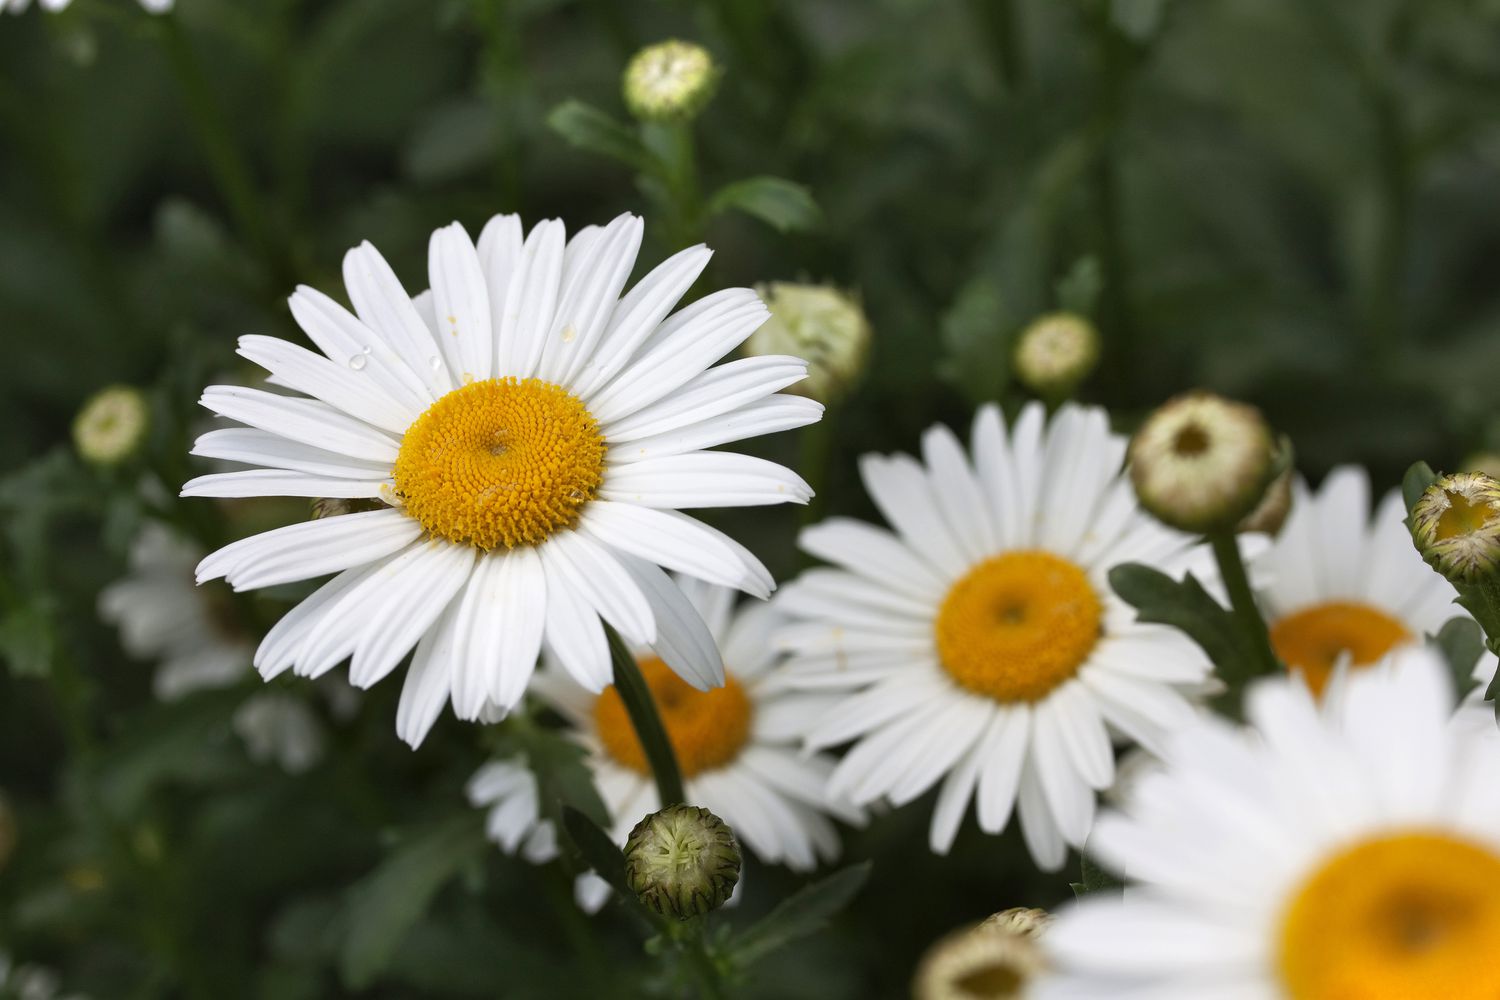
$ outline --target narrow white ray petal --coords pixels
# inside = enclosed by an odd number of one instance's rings
[[[267,680],[277,676],[292,666],[308,633],[343,594],[375,572],[379,564],[374,563],[341,572],[287,612],[265,635],[254,656],[254,665]]]
[[[1001,705],[985,749],[977,795],[977,811],[980,828],[987,833],[998,834],[1006,827],[1014,808],[1022,769],[1030,741],[1032,708],[1027,704]]]
[[[424,319],[390,266],[374,246],[366,241],[346,253],[343,263],[343,276],[351,302],[359,319],[380,337],[403,361],[425,388],[425,400],[434,401],[457,385],[443,358],[432,331],[434,327]],[[424,294],[429,310],[433,304],[430,291]]]
[[[971,565],[939,510],[928,479],[920,464],[907,455],[883,456],[871,454],[860,457],[859,468],[870,497],[886,520],[895,528],[908,548],[933,566],[947,579],[958,579],[968,572]]]
[[[823,405],[806,397],[775,395],[748,404],[738,409],[676,430],[626,443],[611,442],[609,461],[615,464],[625,464],[717,447],[723,444],[806,426],[817,422],[825,412]]]
[[[497,358],[499,336],[503,325],[505,309],[515,270],[519,263],[524,243],[524,232],[520,216],[513,214],[500,214],[492,217],[483,228],[477,242],[477,251],[486,279],[491,308],[492,327],[497,343]]]
[[[374,427],[318,401],[277,395],[257,389],[229,386],[209,386],[203,394],[199,404],[219,415],[295,441],[314,443],[319,447],[355,458],[377,462],[393,463],[399,451],[398,441]]]
[[[640,346],[657,328],[702,272],[713,254],[705,246],[697,245],[681,251],[659,265],[638,282],[616,306],[598,346],[590,356],[582,359],[583,367],[568,378],[575,394],[587,402],[597,390],[618,375],[630,361]]]
[[[399,738],[415,749],[423,742],[449,698],[453,663],[452,654],[455,607],[450,604],[438,621],[427,631],[419,642],[406,676],[397,711],[396,729]]]
[[[971,562],[980,562],[998,550],[998,533],[989,505],[961,444],[951,430],[939,423],[929,428],[922,436],[922,449],[937,506],[951,529],[955,540]]]
[[[196,456],[316,475],[366,480],[384,480],[390,476],[391,466],[387,463],[356,459],[254,428],[236,427],[208,431],[197,439],[190,453]]]
[[[525,241],[507,287],[503,312],[496,330],[497,338],[494,372],[497,377],[511,376],[525,378],[533,376],[540,361],[545,340],[555,315],[559,294],[566,237],[565,226],[559,220],[545,220],[535,226]]]
[[[927,732],[904,748],[906,762],[898,768],[900,774],[890,785],[886,798],[895,806],[904,805],[925,792],[957,762],[978,744],[994,713],[994,704],[985,699],[968,697],[958,699],[929,727]]]
[[[412,579],[406,594],[398,599],[393,591],[383,602],[380,613],[358,639],[352,652],[349,680],[355,687],[368,688],[388,675],[416,644],[470,579],[476,552],[470,547],[431,542],[426,548],[423,559],[410,569]]]
[[[626,214],[618,217],[584,245],[576,235],[566,254],[556,315],[548,332],[538,373],[541,378],[567,386],[599,344],[635,263],[644,228],[641,218]]]
[[[844,567],[877,585],[885,586],[922,602],[934,604],[947,593],[947,585],[930,564],[920,559],[901,541],[889,531],[852,519],[835,517],[803,529],[798,538],[799,546],[809,554]]]
[[[550,567],[544,556],[543,560],[547,592],[544,642],[552,654],[577,683],[597,694],[612,682],[612,665],[607,641],[598,614],[570,589],[570,581],[566,574],[554,573],[555,560]]]
[[[596,500],[585,506],[577,528],[618,551],[627,553],[669,569],[725,586],[732,587],[763,598],[769,596],[769,575],[757,561],[747,562],[743,551],[721,532],[678,512],[655,510],[630,504]]]
[[[806,377],[806,363],[800,359],[781,356],[760,356],[735,360],[709,369],[691,379],[677,391],[623,418],[602,426],[602,431],[611,443],[630,442],[667,433],[731,411],[767,397]]]
[[[651,606],[658,633],[652,648],[670,668],[695,688],[703,690],[724,685],[725,671],[720,652],[707,625],[676,583],[654,563],[624,552],[616,552],[619,562],[634,578]]]
[[[338,410],[397,435],[402,434],[421,412],[404,406],[362,374],[369,357],[360,353],[340,363],[281,339],[258,335],[240,337],[237,353],[275,376],[280,385],[316,398]]]
[[[1108,787],[1114,779],[1114,755],[1103,717],[1088,691],[1075,677],[1052,692],[1046,702],[1056,705],[1055,718],[1060,730],[1064,746],[1075,770],[1085,783],[1095,790]]]
[[[929,846],[935,854],[946,855],[951,848],[973,795],[984,759],[984,754],[995,726],[995,714],[991,711],[983,729],[973,741],[968,743],[958,764],[947,774],[938,795],[929,829]]]
[[[490,377],[495,351],[488,292],[477,252],[467,233],[458,222],[433,232],[429,242],[428,268],[438,326],[438,342],[451,370],[461,384]]]
[[[238,589],[252,589],[297,581],[340,571],[380,560],[418,539],[422,529],[416,521],[395,510],[379,510],[331,517],[285,526],[239,540],[202,559],[196,571],[199,584],[222,577]]]
[[[646,459],[621,465],[608,465],[597,497],[606,501],[621,501],[648,507],[680,509],[710,507],[768,505],[786,502],[805,503],[812,495],[811,489],[801,477],[785,467],[761,458],[730,452],[706,451]]]
[[[545,624],[547,592],[546,576],[536,549],[528,546],[512,550],[506,559],[498,583],[497,604],[493,612],[499,620],[499,653],[491,675],[490,697],[493,702],[508,711],[518,704],[531,678],[539,656]]]
[[[623,568],[607,547],[585,534],[574,531],[562,531],[552,535],[539,551],[549,583],[557,582],[567,587],[629,642],[638,645],[650,644],[656,637],[656,627],[650,604],[633,577]]]
[[[454,662],[452,672],[452,699],[455,715],[464,720],[476,719],[494,687],[493,676],[500,666],[499,650],[503,630],[501,581],[509,553],[487,553],[478,559],[467,586],[455,602],[455,636],[460,638],[466,655]]]
[[[211,474],[197,477],[184,484],[179,496],[234,498],[281,496],[317,498],[377,498],[392,487],[389,480],[357,480],[333,476],[316,476],[305,473],[269,469],[255,469],[234,472]]]
[[[409,411],[421,413],[432,399],[422,378],[391,351],[385,349],[385,342],[369,327],[324,293],[307,286],[299,286],[288,301],[294,319],[319,349],[335,364],[360,364],[359,358],[365,358],[359,373],[366,376],[381,390]]]
[[[1034,755],[1028,755],[1021,774],[1018,788],[1017,805],[1023,837],[1034,862],[1043,871],[1057,871],[1062,867],[1067,855],[1067,845],[1054,820],[1035,770]]]

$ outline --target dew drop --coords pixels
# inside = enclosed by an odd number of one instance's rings
[[[373,350],[372,345],[364,345],[362,349],[362,353],[366,355],[372,354]]]
[[[570,324],[563,329],[561,333],[561,340],[565,343],[571,343],[577,338],[577,331],[575,327]]]
[[[431,369],[435,371],[440,371],[442,368],[442,361],[438,356],[434,355],[428,359],[428,363]]]
[[[356,371],[362,370],[366,365],[368,360],[365,354],[358,354],[351,357],[348,362],[349,367]]]

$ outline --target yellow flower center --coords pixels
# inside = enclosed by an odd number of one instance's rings
[[[1447,540],[1482,530],[1496,513],[1489,503],[1476,503],[1457,491],[1449,490],[1447,494],[1449,505],[1438,517],[1434,536],[1439,540]]]
[[[1278,967],[1289,997],[1295,1000],[1408,1000],[1425,996],[1447,1000],[1494,1000],[1500,992],[1500,857],[1491,849],[1444,834],[1417,832],[1368,839],[1333,857],[1301,886],[1284,918],[1280,931]]]
[[[1094,647],[1101,632],[1102,606],[1084,571],[1071,562],[1044,551],[1014,551],[981,562],[953,586],[941,606],[935,625],[936,644],[943,669],[962,687],[1001,702],[1038,701],[1075,674]]]
[[[434,536],[486,550],[538,544],[556,530],[574,523],[582,506],[592,499],[600,484],[606,447],[595,421],[580,401],[559,386],[533,378],[522,380],[508,377],[473,382],[445,394],[423,413],[405,433],[393,472],[395,489],[407,512]]]
[[[1312,692],[1321,694],[1341,656],[1348,654],[1352,666],[1366,666],[1377,661],[1393,648],[1412,638],[1404,624],[1383,611],[1362,603],[1333,601],[1309,606],[1281,618],[1271,625],[1270,638],[1276,653],[1288,667],[1301,669]]]
[[[684,778],[731,763],[749,740],[753,706],[743,687],[730,675],[723,687],[701,692],[687,684],[660,659],[652,655],[637,662],[655,702]],[[649,776],[650,768],[619,693],[612,685],[595,700],[594,717],[599,738],[608,754],[623,766]]]

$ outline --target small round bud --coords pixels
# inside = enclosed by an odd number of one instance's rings
[[[1412,509],[1411,524],[1417,548],[1427,562],[1447,579],[1456,583],[1471,583],[1493,575],[1500,564],[1500,483],[1483,473],[1460,473],[1442,477],[1426,489]]]
[[[1181,530],[1201,533],[1235,526],[1260,503],[1277,468],[1277,448],[1271,432],[1257,408],[1200,392],[1176,397],[1150,415],[1129,446],[1130,474],[1141,506],[1164,523]]]
[[[1086,318],[1074,313],[1061,312],[1039,316],[1023,330],[1017,342],[1013,361],[1014,371],[1023,384],[1039,395],[1050,398],[1066,397],[1093,372],[1098,362],[1100,351],[1100,338],[1094,325]]]
[[[1237,530],[1242,533],[1260,532],[1274,536],[1278,534],[1289,516],[1294,502],[1292,483],[1294,476],[1294,468],[1289,462],[1281,473],[1275,477],[1267,487],[1260,502],[1239,524]]]
[[[625,847],[626,878],[630,887],[647,907],[662,915],[685,919],[708,913],[728,900],[738,880],[741,862],[740,850],[730,828],[706,808],[677,804],[648,815],[631,831]]]
[[[856,383],[864,368],[873,331],[857,297],[830,286],[777,282],[756,287],[772,316],[748,338],[743,352],[751,356],[792,355],[808,362],[808,377],[786,390],[827,403],[841,397]]]
[[[715,91],[720,73],[709,52],[700,45],[679,40],[669,40],[640,49],[628,64],[623,77],[623,93],[627,108],[635,118],[650,122],[678,122],[692,120],[706,106]]]
[[[75,445],[82,458],[99,465],[114,465],[132,456],[143,443],[149,424],[149,407],[143,394],[133,387],[120,385],[101,390],[88,401],[75,418],[72,429]]]
[[[1030,983],[1044,971],[1044,960],[1037,940],[1050,922],[1050,916],[1040,909],[1014,908],[993,915],[977,925],[950,934],[930,947],[919,964],[913,983],[913,996],[918,1000],[1008,1000],[1025,996]]]

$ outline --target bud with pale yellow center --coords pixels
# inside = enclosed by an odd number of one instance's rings
[[[75,418],[72,427],[73,440],[80,455],[89,462],[102,466],[115,465],[133,456],[144,442],[149,425],[149,407],[143,394],[133,386],[117,385],[102,390],[88,400]]]
[[[1076,313],[1059,312],[1041,316],[1031,322],[1021,333],[1014,353],[1013,368],[1020,381],[1037,394],[1048,399],[1066,398],[1093,372],[1099,360],[1100,340],[1097,330],[1087,318]]]
[[[1204,392],[1195,392],[1176,397],[1152,413],[1133,438],[1129,448],[1130,476],[1141,506],[1168,526],[1193,533],[1231,530],[1260,504],[1271,481],[1281,471],[1275,438],[1257,408]]]
[[[751,356],[790,355],[806,360],[809,376],[787,389],[827,404],[841,398],[857,381],[864,368],[871,339],[871,326],[857,297],[830,286],[777,282],[756,287],[772,315],[748,340],[743,351]]]
[[[662,915],[684,920],[711,912],[729,899],[740,876],[741,853],[733,833],[725,823],[706,808],[675,804],[644,817],[630,833],[625,848],[626,882],[645,906]]]
[[[639,120],[650,122],[688,122],[700,113],[713,96],[721,73],[709,52],[697,44],[674,39],[648,46],[638,51],[628,64],[623,77],[623,96],[629,112]]]
[[[1494,576],[1500,567],[1500,482],[1482,473],[1460,473],[1440,478],[1426,489],[1411,511],[1412,532],[1419,552],[1434,569],[1454,583],[1473,583]]]
[[[918,967],[913,983],[914,1000],[1018,1000],[1026,995],[1028,984],[1044,971],[1044,962],[1038,939],[1050,922],[1050,916],[1041,909],[1013,908],[993,915],[977,925],[950,934],[929,948]]]

